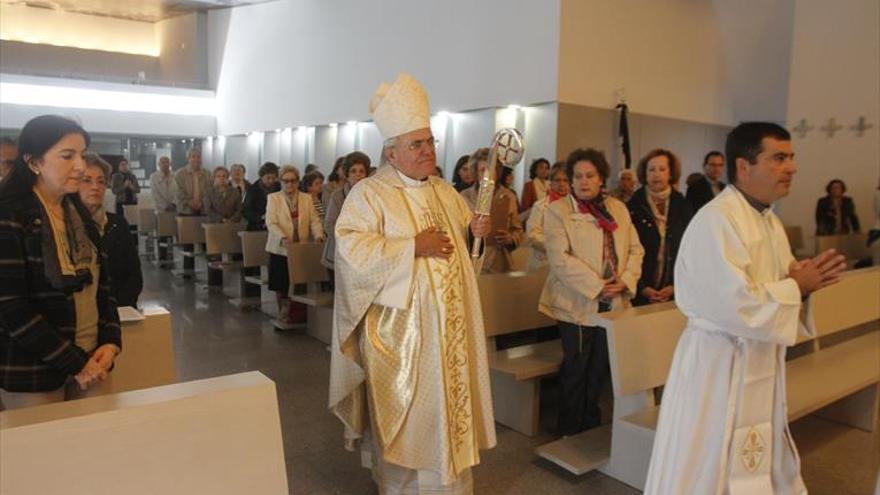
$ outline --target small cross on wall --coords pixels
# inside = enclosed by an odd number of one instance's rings
[[[856,137],[862,137],[865,131],[873,127],[873,125],[866,122],[866,118],[864,116],[860,116],[856,124],[849,127],[849,129],[856,132]]]
[[[806,119],[801,119],[797,125],[791,129],[797,134],[799,138],[803,139],[807,134],[810,131],[814,129],[814,126],[809,126]]]
[[[825,132],[829,138],[833,138],[835,133],[844,128],[842,126],[836,123],[836,119],[830,118],[825,126],[821,126],[821,130]]]

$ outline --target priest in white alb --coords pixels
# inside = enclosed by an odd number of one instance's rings
[[[346,445],[352,450],[360,441],[363,458],[382,494],[413,493],[473,493],[471,468],[480,462],[480,450],[493,447],[496,443],[480,300],[468,245],[470,237],[488,235],[492,225],[487,217],[474,217],[466,203],[450,184],[432,175],[436,166],[435,141],[430,129],[428,96],[419,82],[404,73],[392,85],[382,84],[370,102],[370,111],[385,141],[381,165],[375,175],[358,183],[347,197],[336,225],[336,282],[329,407],[344,422]]]
[[[785,403],[785,349],[795,344],[799,331],[812,332],[807,307],[809,293],[836,282],[845,265],[844,259],[830,250],[811,259],[795,261],[782,224],[771,208],[774,202],[788,194],[796,171],[789,132],[774,123],[741,123],[727,136],[726,153],[730,185],[697,213],[684,234],[675,269],[676,302],[689,321],[678,343],[664,393],[645,491],[654,495],[703,494],[759,495],[807,493],[800,474],[800,461],[788,428]]]

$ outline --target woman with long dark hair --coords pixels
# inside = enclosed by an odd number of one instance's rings
[[[109,282],[98,230],[78,195],[85,166],[84,156],[90,140],[89,134],[76,122],[60,116],[44,115],[33,119],[24,126],[19,139],[19,152],[13,171],[0,188],[0,402],[8,409],[64,400],[73,396],[77,387],[84,389],[106,378],[121,347],[121,334],[115,301],[109,292]]]

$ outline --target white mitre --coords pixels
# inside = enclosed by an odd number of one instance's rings
[[[423,86],[409,74],[401,73],[393,84],[381,83],[370,101],[369,109],[378,128],[384,139],[389,139],[416,130],[430,127],[430,112],[428,96]]]

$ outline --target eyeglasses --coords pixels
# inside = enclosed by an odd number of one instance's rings
[[[406,147],[410,151],[419,151],[426,145],[431,149],[435,148],[439,142],[433,136],[426,139],[413,141]]]
[[[94,180],[88,177],[83,177],[81,180],[82,184],[89,185],[95,184],[106,187],[107,184],[105,179],[100,179]]]
[[[298,179],[282,179],[281,182],[285,184],[293,184],[298,183],[301,181]]]

